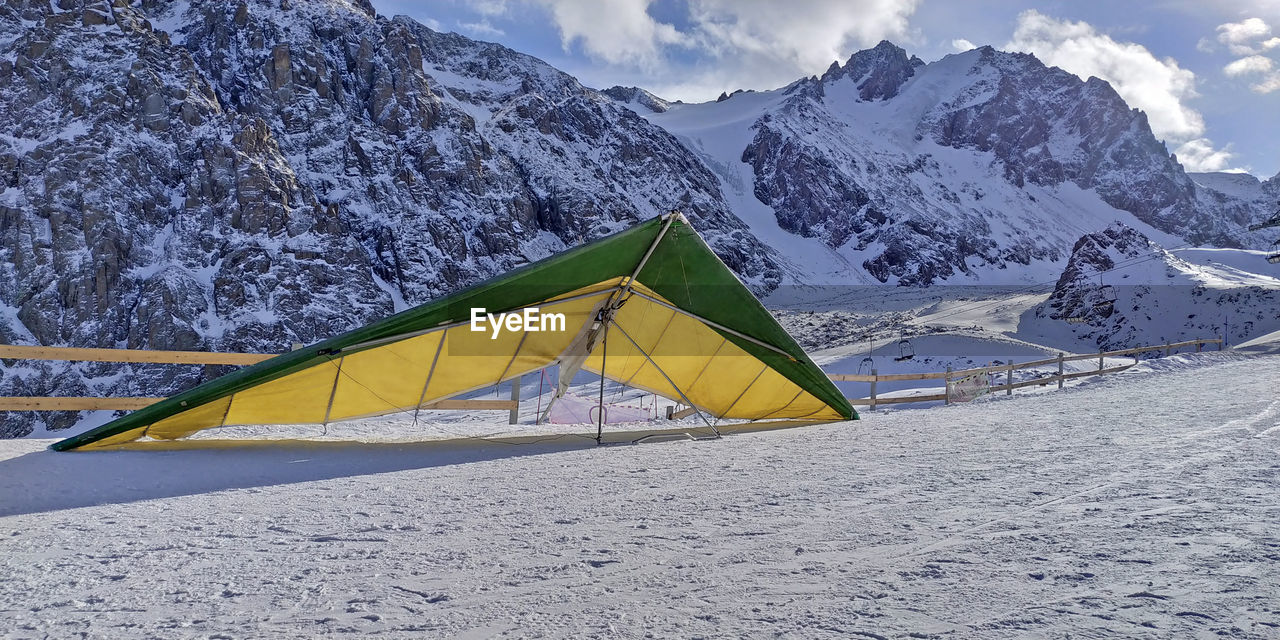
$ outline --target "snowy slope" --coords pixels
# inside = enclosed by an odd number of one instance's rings
[[[723,440],[602,448],[571,438],[521,445],[479,442],[294,444],[244,448],[57,454],[37,440],[0,441],[0,636],[117,637],[515,636],[1048,637],[1275,637],[1280,621],[1274,602],[1276,533],[1268,523],[1277,509],[1275,451],[1280,444],[1280,406],[1274,394],[1280,357],[1178,356],[1061,392],[869,417],[863,421],[729,436]]]

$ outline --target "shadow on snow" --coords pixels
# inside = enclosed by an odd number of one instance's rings
[[[261,487],[559,453],[597,447],[592,434],[557,434],[490,439],[472,438],[410,442],[376,442],[284,440],[213,440],[143,441],[100,450],[64,452],[43,450],[0,461],[0,517],[49,512],[98,505],[116,504],[237,489]],[[606,432],[605,445],[625,445],[645,435],[651,442],[711,434],[704,428]],[[725,435],[814,425],[818,422],[775,421],[721,426]]]

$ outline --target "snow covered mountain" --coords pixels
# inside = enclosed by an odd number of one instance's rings
[[[1025,313],[1019,330],[1022,337],[1062,345],[1075,344],[1076,350],[1121,349],[1138,345],[1226,335],[1230,344],[1239,336],[1256,336],[1280,329],[1280,278],[1252,273],[1240,268],[1238,257],[1250,258],[1249,266],[1260,264],[1265,253],[1206,249],[1167,250],[1130,227],[1117,223],[1098,233],[1086,235],[1077,242],[1066,267],[1048,300]]]
[[[1189,178],[1105,83],[1080,80],[1026,57],[983,49],[924,64],[888,42],[777,91],[739,92],[700,106],[669,102],[636,87],[596,91],[535,58],[496,45],[436,32],[406,18],[378,17],[367,0],[140,0],[8,0],[0,12],[0,343],[276,352],[344,330],[674,208],[683,210],[727,264],[760,293],[785,283],[1025,282],[1059,273],[1075,239],[1119,219],[1167,245],[1187,241],[1233,246],[1236,232],[1280,192],[1280,179],[1257,184],[1249,197],[1208,178]],[[27,363],[0,367],[0,395],[161,395],[219,374],[220,368]],[[0,417],[0,434],[71,425],[78,413]]]
[[[720,175],[726,196],[758,235],[806,265],[807,279],[841,283],[867,272],[878,282],[902,284],[1028,282],[1059,272],[1076,239],[1120,220],[1171,246],[1175,243],[1232,247],[1257,242],[1240,236],[1245,226],[1269,212],[1264,200],[1280,198],[1280,177],[1259,184],[1249,195],[1196,184],[1151,132],[1144,113],[1129,108],[1107,83],[1095,78],[1085,81],[1024,54],[1005,53],[986,47],[927,64],[885,41],[822,74],[774,91],[733,93],[726,101],[677,106],[644,115],[680,137]],[[780,235],[799,235],[814,242],[775,241]]]

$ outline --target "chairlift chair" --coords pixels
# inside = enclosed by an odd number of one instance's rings
[[[858,374],[870,373],[875,368],[875,364],[871,355],[873,351],[873,340],[869,335],[868,337],[867,355],[860,361],[858,368]]]
[[[916,355],[912,344],[909,340],[904,338],[899,341],[898,346],[901,354],[893,360],[900,362],[910,360]]]

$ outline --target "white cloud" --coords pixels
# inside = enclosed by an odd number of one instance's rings
[[[505,14],[508,7],[504,0],[470,0],[469,5],[472,9],[485,16],[499,16]]]
[[[1214,148],[1211,141],[1206,138],[1200,138],[1186,141],[1176,149],[1174,153],[1187,170],[1198,172],[1229,171],[1245,171],[1242,169],[1228,169],[1228,164],[1233,154],[1225,148],[1220,150]]]
[[[1274,72],[1269,74],[1260,81],[1251,85],[1251,89],[1258,93],[1266,94],[1275,91],[1280,90],[1280,72]]]
[[[633,64],[643,67],[655,67],[661,59],[660,48],[664,45],[684,43],[687,39],[671,25],[656,21],[647,11],[652,0],[536,0],[548,9],[560,32],[563,47],[567,50],[575,43],[580,43],[587,56],[612,64]]]
[[[780,86],[804,76],[821,73],[835,60],[844,60],[853,50],[873,45],[881,39],[908,41],[916,36],[908,22],[920,0],[792,0],[788,2],[724,0],[688,0],[688,21],[681,29],[655,19],[647,10],[656,0],[532,0],[549,11],[566,49],[579,44],[586,56],[615,68],[577,71],[590,82],[594,73],[611,83],[630,70],[645,70],[645,84],[664,97],[691,100],[712,99],[722,91],[740,88],[766,89]],[[673,47],[682,59],[672,60]]]
[[[1263,39],[1271,33],[1271,28],[1261,18],[1251,17],[1237,23],[1230,23],[1222,24],[1217,27],[1218,40],[1227,46],[1232,53],[1238,55],[1246,55],[1259,52],[1253,41]]]
[[[1201,138],[1205,128],[1203,116],[1184,102],[1196,97],[1194,72],[1183,68],[1172,58],[1159,59],[1140,44],[1114,41],[1110,36],[1099,33],[1088,23],[1055,19],[1030,9],[1020,15],[1012,40],[1005,48],[1034,54],[1047,64],[1058,67],[1084,78],[1095,76],[1108,81],[1127,103],[1146,112],[1152,129],[1157,136],[1180,142]]]
[[[740,0],[690,0],[691,17],[705,46],[727,58],[745,54],[770,68],[788,68],[788,77],[776,80],[787,83],[799,76],[822,71],[833,61],[847,57],[853,48],[872,45],[884,38],[902,38],[909,35],[908,20],[918,4],[917,0],[793,0],[787,2],[744,2]]]
[[[956,51],[963,52],[972,50],[978,47],[973,43],[966,39],[961,38],[952,40],[951,44]]]
[[[1275,70],[1276,61],[1262,53],[1280,48],[1280,37],[1267,38],[1272,32],[1271,28],[1263,19],[1252,17],[1237,23],[1222,24],[1217,27],[1219,40],[1226,44],[1233,54],[1244,56],[1224,66],[1223,70],[1226,75],[1234,77],[1250,75],[1262,75],[1260,79],[1249,87],[1254,91],[1264,94],[1280,90],[1280,71]]]
[[[1225,66],[1223,70],[1229,76],[1236,76],[1249,74],[1264,73],[1272,69],[1273,63],[1271,59],[1260,55],[1253,55],[1239,59]]]
[[[465,31],[481,37],[489,37],[494,38],[504,36],[506,32],[493,26],[486,20],[472,23],[459,23],[458,26]]]

